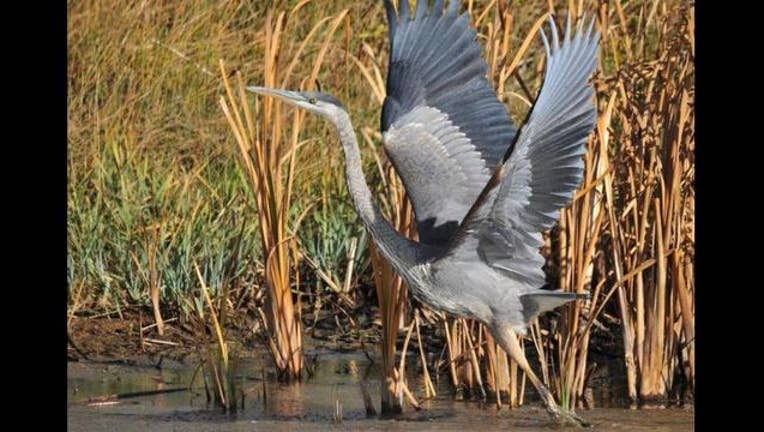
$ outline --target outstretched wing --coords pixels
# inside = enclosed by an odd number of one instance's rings
[[[513,139],[516,131],[503,105],[497,98],[486,77],[487,67],[467,14],[459,15],[460,1],[452,0],[445,11],[443,0],[436,0],[432,9],[428,9],[428,1],[420,0],[413,18],[407,0],[400,0],[400,16],[396,13],[391,0],[384,0],[390,28],[391,49],[387,82],[387,96],[383,106],[381,126],[386,151],[403,181],[415,211],[420,242],[433,245],[445,245],[457,228],[500,162]]]
[[[539,250],[542,244],[541,232],[552,227],[559,216],[559,210],[570,202],[582,179],[587,139],[595,124],[596,114],[593,98],[593,87],[589,79],[595,68],[598,42],[598,34],[592,33],[593,19],[585,33],[580,24],[575,36],[571,38],[570,17],[568,18],[565,38],[561,47],[556,27],[551,19],[552,48],[542,32],[548,60],[547,71],[542,88],[527,122],[522,127],[513,150],[481,195],[456,233],[446,256],[459,259],[481,259],[511,278],[532,288],[539,288],[544,284],[543,259]]]

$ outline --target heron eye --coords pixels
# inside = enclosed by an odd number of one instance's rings
[[[313,97],[309,98],[309,103],[314,104],[315,104],[317,103],[317,99]]]

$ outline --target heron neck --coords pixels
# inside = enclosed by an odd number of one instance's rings
[[[372,196],[363,173],[361,156],[356,137],[351,121],[347,113],[342,111],[335,122],[342,144],[345,156],[347,185],[357,212],[370,233],[376,245],[382,254],[392,265],[395,270],[403,276],[414,265],[418,262],[421,256],[421,245],[405,237],[396,231],[383,215]]]

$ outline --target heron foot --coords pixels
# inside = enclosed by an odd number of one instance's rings
[[[558,407],[556,407],[552,410],[549,411],[550,416],[558,423],[563,426],[567,425],[571,425],[583,428],[587,428],[591,427],[591,424],[587,422],[581,417],[576,414],[572,411],[568,411]]]

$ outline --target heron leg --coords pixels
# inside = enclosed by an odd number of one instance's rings
[[[554,420],[563,424],[571,424],[583,427],[591,426],[580,417],[559,407],[548,389],[532,370],[518,341],[517,333],[510,326],[502,325],[495,329],[494,336],[501,346],[507,353],[518,365],[536,389],[540,396],[548,413]]]

